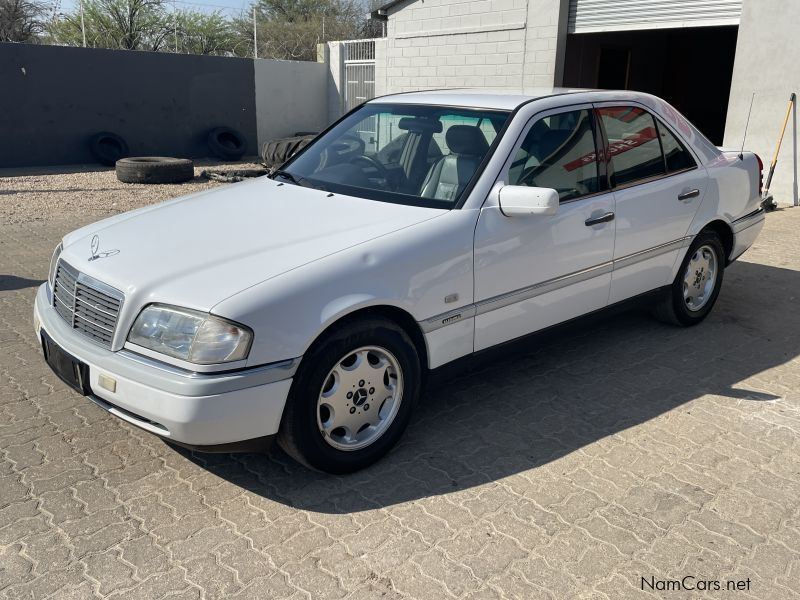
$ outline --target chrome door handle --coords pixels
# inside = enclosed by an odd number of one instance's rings
[[[609,212],[597,217],[587,219],[585,222],[585,226],[592,226],[600,224],[614,220],[615,216],[615,212]]]
[[[680,193],[678,196],[678,201],[683,201],[699,196],[700,192],[700,189],[694,189],[689,191]]]

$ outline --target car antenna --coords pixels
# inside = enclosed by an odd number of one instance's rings
[[[743,154],[747,132],[749,125],[750,118],[754,99],[755,91],[752,94],[746,122],[745,129],[743,135],[742,144],[741,149],[739,155],[739,159],[743,161]]]

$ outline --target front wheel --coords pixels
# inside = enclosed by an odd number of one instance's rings
[[[422,369],[417,351],[411,339],[403,329],[391,321],[380,318],[368,318],[350,322],[338,327],[318,340],[304,358],[294,379],[285,410],[278,441],[282,448],[300,463],[315,469],[332,473],[347,473],[363,468],[376,461],[389,451],[399,439],[409,422],[413,407],[420,393]]]
[[[715,304],[722,284],[725,264],[725,254],[721,241],[715,232],[703,231],[693,241],[667,294],[655,308],[655,315],[663,321],[682,326],[691,326],[699,323],[707,316]]]

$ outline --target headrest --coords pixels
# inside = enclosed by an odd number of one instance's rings
[[[484,134],[480,128],[476,126],[466,125],[453,125],[446,131],[446,144],[450,151],[455,154],[474,156],[479,156],[484,154],[488,151],[489,147]]]
[[[443,129],[441,121],[412,117],[402,117],[398,123],[398,128],[402,130],[413,131],[418,132],[429,131],[433,133],[440,133]]]

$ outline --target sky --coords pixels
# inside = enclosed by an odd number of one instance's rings
[[[199,11],[208,12],[218,11],[229,16],[239,16],[240,13],[248,9],[251,3],[251,0],[174,0],[175,4],[178,9],[187,8],[195,9]],[[60,12],[72,12],[73,9],[78,6],[79,0],[60,0]],[[171,4],[173,0],[165,0],[165,4]]]

